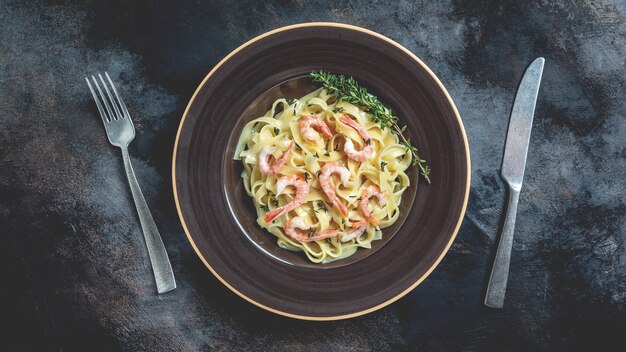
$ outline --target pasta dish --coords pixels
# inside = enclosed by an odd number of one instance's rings
[[[373,241],[382,239],[382,229],[390,226],[400,217],[399,207],[403,193],[411,185],[406,170],[411,166],[413,154],[399,139],[398,135],[374,122],[368,112],[358,105],[339,99],[324,88],[320,88],[298,99],[277,99],[264,115],[246,123],[237,145],[234,158],[243,162],[242,180],[247,194],[251,197],[257,212],[257,223],[276,237],[278,246],[286,250],[301,251],[314,263],[326,263],[345,258],[355,253],[359,247],[370,248]]]

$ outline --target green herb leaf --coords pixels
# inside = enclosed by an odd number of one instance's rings
[[[305,181],[307,181],[307,182],[311,179],[311,175],[307,172],[304,172]]]
[[[295,146],[298,151],[302,151],[302,149],[300,145],[296,142],[295,141]]]
[[[318,177],[320,177],[322,173],[321,170],[318,170],[316,174],[317,174]]]
[[[337,107],[331,110],[333,111],[331,112],[335,113],[339,113],[344,112],[344,108],[342,107]]]
[[[330,156],[330,153],[327,151],[325,151],[324,155],[328,157]]]
[[[380,170],[383,171],[387,164],[387,162],[383,161],[381,161],[380,166]]]
[[[274,127],[274,134],[277,135],[280,133],[280,129],[276,127]]]
[[[311,238],[315,233],[315,229],[311,228],[310,228],[308,233],[308,237]]]
[[[264,212],[268,212],[269,211],[269,207],[266,205],[260,205],[260,209],[264,211]]]
[[[398,135],[402,144],[406,146],[413,156],[412,166],[418,164],[422,175],[430,184],[429,173],[426,163],[423,159],[418,156],[417,150],[403,134],[406,129],[406,125],[401,128],[398,124],[399,118],[393,114],[392,110],[386,106],[375,96],[371,94],[352,77],[348,77],[320,70],[321,71],[312,71],[308,74],[312,80],[321,84],[324,89],[329,93],[335,96],[337,100],[344,101],[361,106],[364,110],[370,114],[372,122],[379,124],[383,130],[385,128],[390,128],[392,132]]]
[[[327,213],[328,211],[328,210],[325,203],[321,201],[319,201],[318,203],[317,201],[317,206],[319,211],[323,211]]]

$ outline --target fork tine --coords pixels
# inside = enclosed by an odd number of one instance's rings
[[[99,78],[103,85],[108,97],[111,104],[114,110],[116,115],[116,119],[121,119],[122,115],[119,110],[116,102],[113,98],[109,90],[108,86],[104,80],[101,74],[98,74]]]
[[[100,95],[102,102],[106,109],[109,115],[109,122],[115,120],[115,116],[112,111],[110,107],[106,97],[102,91],[95,77],[92,74],[92,79]]]
[[[88,78],[86,77],[85,76],[86,81],[94,99],[101,116],[102,119],[106,127],[106,123],[108,122],[106,113],[103,108],[96,93],[93,88]]]
[[[124,102],[120,95],[119,95],[115,85],[114,84],[111,79],[107,72],[105,70],[105,75],[107,78],[109,82],[118,101],[123,113],[122,116],[130,119],[130,115]]]

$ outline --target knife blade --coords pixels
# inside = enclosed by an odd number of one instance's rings
[[[544,58],[537,58],[528,68],[521,82],[516,96],[511,115],[506,142],[501,174],[504,179],[510,186],[520,189],[522,184],[527,157],[527,153],[529,144],[535,107],[544,65]]]
[[[509,187],[509,197],[506,215],[485,298],[485,305],[494,308],[503,308],[508,277],[515,222],[520,191],[522,186],[535,108],[545,61],[543,57],[534,60],[525,73],[518,89],[511,114],[505,147],[501,173],[502,177]]]

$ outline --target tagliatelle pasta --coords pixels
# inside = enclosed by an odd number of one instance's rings
[[[311,262],[326,263],[345,258],[355,253],[358,248],[371,248],[372,241],[382,239],[382,229],[392,225],[399,217],[399,207],[403,193],[411,184],[405,171],[411,166],[412,153],[399,142],[398,136],[372,122],[370,115],[357,106],[337,99],[322,87],[296,100],[277,99],[266,114],[247,123],[242,131],[233,159],[242,160],[243,166],[242,178],[245,189],[256,207],[258,224],[277,237],[277,244],[283,249],[304,252]]]

